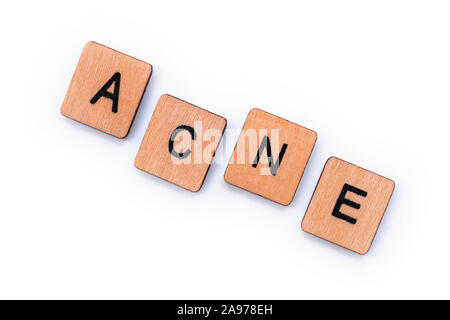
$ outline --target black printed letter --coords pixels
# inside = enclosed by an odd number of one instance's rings
[[[112,100],[113,101],[112,108],[112,112],[117,114],[118,110],[119,92],[120,88],[120,84],[121,74],[117,71],[105,84],[95,95],[90,101],[91,104],[95,104],[101,97],[104,97]],[[111,93],[107,91],[111,86],[114,82],[114,93]]]
[[[268,156],[270,170],[272,175],[275,176],[278,170],[284,155],[288,146],[287,144],[283,144],[283,145],[280,151],[279,156],[275,163],[273,163],[273,159],[271,149],[270,141],[268,137],[269,136],[264,136],[255,159],[252,165],[255,169],[256,168],[259,162],[261,155],[265,148],[267,148],[267,158]]]
[[[340,194],[333,211],[332,214],[333,216],[346,221],[352,224],[356,224],[357,220],[356,219],[341,213],[340,209],[343,203],[344,204],[351,207],[356,209],[360,209],[360,204],[354,202],[350,200],[345,198],[347,192],[351,192],[363,197],[367,197],[367,192],[357,188],[348,184],[344,184],[343,188]]]
[[[193,128],[189,126],[183,125],[181,125],[178,127],[173,131],[169,140],[168,149],[169,147],[169,152],[174,156],[180,159],[183,159],[189,156],[192,150],[188,150],[183,153],[179,153],[174,150],[174,142],[178,133],[183,130],[185,130],[189,132],[193,140],[196,140],[196,134]]]

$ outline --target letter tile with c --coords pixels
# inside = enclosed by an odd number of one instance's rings
[[[160,178],[168,181],[193,192],[197,191],[201,188],[226,126],[226,119],[210,112],[167,94],[160,97],[151,119],[135,160],[135,167]]]

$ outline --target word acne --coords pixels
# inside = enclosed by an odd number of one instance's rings
[[[228,183],[285,206],[292,202],[316,142],[317,134],[312,130],[259,109],[251,109],[237,140],[223,178]],[[135,167],[145,172],[193,192],[200,190],[213,160],[218,149],[224,135],[227,122],[225,118],[165,93],[158,101],[135,159]],[[306,232],[361,254],[368,253],[394,190],[394,182],[386,178],[332,156],[326,163],[302,222],[302,229]],[[61,113],[67,117],[119,138],[124,138],[128,134],[152,72],[152,65],[94,42],[88,42],[84,48],[61,108]]]

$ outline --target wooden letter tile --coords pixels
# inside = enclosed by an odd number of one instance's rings
[[[124,138],[128,133],[153,70],[151,65],[94,42],[88,42],[85,46],[79,61],[61,109],[61,113],[65,116],[119,138]]]
[[[302,223],[302,227],[304,231],[361,254],[365,254],[369,251],[377,230],[390,200],[395,185],[393,181],[369,171],[334,157],[327,161]]]
[[[316,141],[318,135],[313,131],[259,109],[252,109],[248,115],[228,166],[225,175],[225,181],[231,184],[281,204],[289,205],[292,201]]]
[[[139,169],[194,192],[200,189],[205,178],[216,150],[226,126],[226,119],[167,94],[160,97],[135,160],[135,166]]]

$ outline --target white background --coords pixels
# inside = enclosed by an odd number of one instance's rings
[[[49,1],[3,2],[0,14],[1,46],[0,56],[1,132],[0,189],[0,298],[413,298],[449,298],[450,270],[449,238],[450,218],[448,189],[450,78],[450,3],[446,1],[294,1],[290,2],[198,1]],[[200,192],[192,193],[135,169],[132,164],[159,96],[166,92],[228,118],[228,129],[240,130],[250,108],[257,107],[312,129],[318,132],[318,141],[292,205],[284,207],[224,183],[225,164],[213,165]],[[326,159],[334,155],[395,180],[397,187],[370,252],[363,257],[304,233],[299,226]],[[154,72],[128,138],[120,140],[60,116],[60,107],[85,42],[93,40],[153,64]],[[227,141],[232,149],[236,141]],[[217,154],[228,160],[229,154]]]

